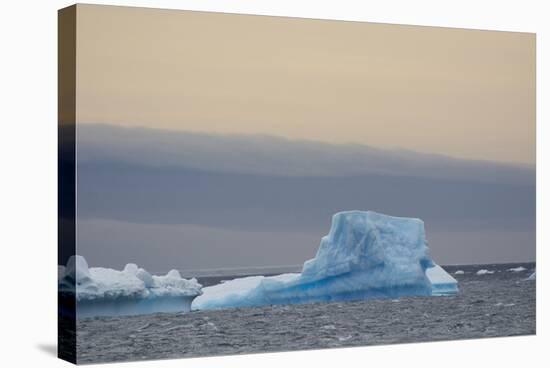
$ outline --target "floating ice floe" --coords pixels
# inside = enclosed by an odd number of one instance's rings
[[[358,300],[372,298],[396,298],[402,296],[419,296],[450,295],[458,292],[457,281],[432,261],[425,237],[424,223],[418,219],[393,217],[369,211],[351,211],[334,214],[329,234],[322,238],[316,257],[305,262],[301,273],[285,274],[271,277],[257,276],[234,279],[220,284],[204,288],[203,294],[195,299],[192,305],[192,309],[215,309],[280,304],[289,304],[330,301]]]
[[[462,270],[458,270],[454,273],[457,275],[462,275],[466,273]]]
[[[506,271],[513,272],[522,272],[527,270],[527,269],[521,266],[518,267],[514,268],[507,269],[509,270]]]
[[[493,274],[496,272],[494,271],[485,269],[481,269],[476,272],[476,275],[480,275]]]
[[[444,270],[440,265],[434,264],[433,267],[426,268],[426,274],[432,286],[431,295],[435,296],[438,295],[452,295],[458,293],[458,285],[456,280]]]
[[[134,264],[127,264],[122,271],[98,267],[89,268],[85,259],[79,255],[70,257],[65,268],[58,267],[60,274],[58,284],[60,294],[75,294],[77,306],[76,310],[77,318],[83,318],[95,316],[111,316],[144,314],[160,312],[182,312],[189,311],[194,298],[201,294],[201,286],[196,279],[187,280],[182,278],[177,270],[172,270],[163,276],[152,275],[145,270]]]

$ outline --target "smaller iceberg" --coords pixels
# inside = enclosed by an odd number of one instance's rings
[[[506,271],[511,272],[512,272],[516,273],[526,271],[527,269],[521,266],[514,268],[510,268]]]
[[[466,273],[462,270],[457,270],[455,273],[455,275],[463,275]]]
[[[85,259],[81,256],[75,255],[68,260],[66,267],[58,266],[58,289],[61,294],[76,294],[76,310],[77,318],[84,318],[98,316],[112,316],[145,314],[161,312],[185,312],[190,311],[192,300],[201,294],[202,286],[194,279],[189,280],[183,279],[177,270],[172,270],[163,276],[152,275],[148,272],[134,264],[127,264],[122,271],[99,267],[89,268]]]
[[[293,304],[317,302],[360,300],[374,298],[397,298],[403,296],[427,296],[450,295],[458,292],[457,281],[431,260],[425,236],[424,224],[420,219],[393,217],[370,211],[350,211],[337,213],[333,217],[329,234],[322,238],[316,257],[305,262],[301,273],[285,274],[271,277],[257,276],[235,279],[203,289],[204,293],[193,302],[192,309],[216,309],[281,304]]]
[[[481,275],[494,274],[494,271],[485,269],[481,269],[476,272],[476,275]]]

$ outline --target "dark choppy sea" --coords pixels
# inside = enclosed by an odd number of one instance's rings
[[[215,355],[281,351],[444,340],[536,334],[536,282],[525,280],[536,267],[533,263],[523,264],[459,266],[443,267],[459,281],[460,294],[449,297],[415,297],[392,300],[377,300],[260,307],[214,311],[196,311],[189,313],[163,314],[123,317],[104,317],[79,320],[77,324],[77,349],[78,363],[91,363],[136,360],[176,358]],[[494,274],[476,275],[479,269],[491,270]],[[526,271],[512,272],[507,269],[524,266]],[[465,274],[454,275],[456,270],[463,270]],[[203,283],[211,284],[213,280],[204,278]]]

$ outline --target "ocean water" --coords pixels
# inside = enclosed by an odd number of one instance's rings
[[[351,302],[318,303],[301,305],[286,305],[207,311],[122,317],[102,317],[77,320],[77,349],[78,363],[91,363],[156,359],[329,348],[386,344],[478,338],[536,334],[536,282],[525,280],[536,267],[533,263],[518,264],[450,266],[443,267],[458,280],[460,292],[457,296],[400,298],[395,300],[385,299]],[[224,276],[202,277],[198,281],[209,285],[233,277]],[[476,275],[479,269],[491,270],[494,274]],[[520,266],[526,267],[527,271],[513,272],[508,270]],[[464,270],[464,275],[454,275],[456,270]]]

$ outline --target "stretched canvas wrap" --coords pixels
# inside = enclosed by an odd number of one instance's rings
[[[74,363],[89,363],[281,351],[534,334],[536,325],[535,220],[535,34],[355,22],[75,4],[59,11],[59,248],[58,252],[59,356]]]

